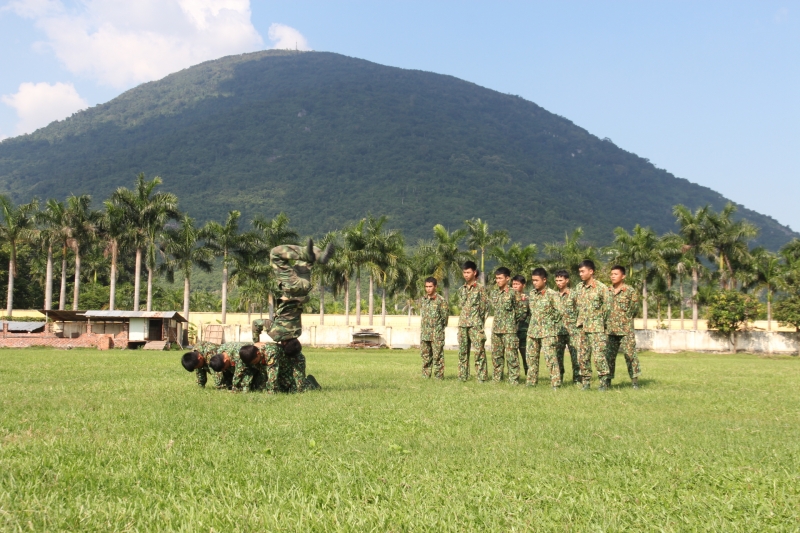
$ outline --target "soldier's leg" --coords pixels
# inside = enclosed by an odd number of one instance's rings
[[[559,367],[559,371],[562,382],[565,370],[564,363],[564,353],[566,349],[567,343],[567,335],[557,335],[555,343],[555,351],[557,360]]]
[[[469,332],[471,340],[471,344],[475,347],[475,359],[476,375],[479,381],[483,382],[488,380],[488,374],[487,361],[485,349],[486,337],[485,332],[483,328],[473,327],[469,327]]]
[[[430,378],[431,374],[431,370],[433,359],[431,341],[421,340],[420,343],[420,347],[422,363],[422,376],[425,378]]]
[[[561,370],[558,363],[556,349],[558,341],[557,337],[550,336],[542,339],[542,345],[541,349],[543,353],[545,361],[548,367],[550,376],[551,386],[556,388],[561,386]]]
[[[606,352],[606,356],[609,370],[609,378],[613,380],[615,375],[615,369],[617,356],[620,348],[620,344],[623,337],[616,335],[608,335],[608,343]]]
[[[508,369],[508,379],[510,384],[517,385],[519,380],[519,373],[520,367],[518,357],[518,339],[516,334],[511,333],[504,335],[505,347]]]
[[[578,352],[576,344],[577,336],[573,335],[569,335],[567,341],[567,350],[569,351],[571,359],[571,365],[573,378],[573,382],[577,384],[581,381],[580,368],[578,357]]]
[[[609,378],[609,371],[607,359],[608,337],[605,333],[591,333],[590,337],[592,360],[597,369],[598,376],[602,381]]]
[[[461,381],[465,381],[469,379],[469,366],[470,344],[469,328],[459,327],[458,329],[459,357],[458,376]]]
[[[269,394],[274,394],[279,391],[279,385],[278,380],[280,367],[279,369],[280,358],[267,352],[266,357],[266,378],[265,391]]]
[[[589,340],[589,334],[585,333],[582,329],[578,333],[578,339],[577,354],[580,373],[580,379],[585,387],[590,385],[592,372],[591,361],[591,346]]]
[[[629,375],[632,380],[638,378],[641,373],[639,360],[636,352],[635,335],[632,334],[622,337],[622,343],[621,347],[626,360]]]
[[[294,390],[299,393],[305,392],[306,376],[306,360],[302,352],[292,357],[287,357],[290,363],[292,370],[292,377],[294,384]]]
[[[527,335],[527,330],[522,332],[518,332],[517,336],[518,342],[518,349],[519,357],[522,363],[524,375],[527,376],[528,368],[526,355]]]
[[[505,345],[503,334],[492,333],[492,352],[493,374],[493,382],[500,382],[502,379],[505,361],[504,359]]]
[[[433,374],[436,379],[443,380],[444,378],[444,355],[443,357],[444,339],[440,340],[436,340],[432,341]]]
[[[538,382],[539,358],[541,350],[541,339],[529,337],[527,342],[526,353],[528,361],[528,369],[526,381],[526,384],[530,386],[535,386]]]

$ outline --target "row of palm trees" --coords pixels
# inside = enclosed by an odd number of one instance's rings
[[[624,264],[629,270],[629,281],[642,292],[642,314],[647,328],[650,304],[655,302],[659,323],[663,306],[669,321],[673,319],[673,306],[677,304],[683,328],[684,310],[691,307],[692,328],[697,329],[698,307],[715,288],[765,292],[770,329],[774,293],[795,294],[800,278],[800,241],[793,241],[776,254],[748,245],[758,232],[752,224],[734,217],[736,208],[730,204],[717,213],[707,206],[693,211],[680,205],[673,209],[679,231],[662,235],[637,224],[630,233],[618,227],[611,245],[599,248],[583,240],[583,231],[578,227],[561,242],[545,244],[541,256],[536,244],[511,243],[506,230],[491,231],[487,222],[477,218],[465,221],[464,227],[450,231],[442,225],[434,226],[432,238],[407,247],[401,232],[389,228],[387,216],[368,216],[344,228],[324,235],[317,245],[335,244],[336,253],[328,264],[316,266],[313,273],[318,290],[320,319],[324,324],[326,291],[343,300],[346,322],[350,322],[351,290],[355,291],[355,322],[362,324],[362,289],[366,284],[368,324],[374,323],[376,291],[380,293],[383,322],[387,313],[387,297],[401,300],[403,312],[414,313],[425,277],[431,275],[440,280],[446,300],[451,303],[450,287],[460,279],[460,266],[467,259],[477,260],[484,283],[487,263],[506,266],[516,273],[529,273],[535,266],[546,266],[549,270],[568,269],[577,280],[577,264],[587,258],[601,264]],[[116,309],[117,281],[121,274],[133,277],[132,310],[140,310],[142,269],[147,275],[145,310],[152,310],[154,285],[159,275],[173,283],[176,273],[183,277],[183,313],[188,317],[191,305],[191,279],[195,267],[209,273],[217,262],[221,267],[221,301],[222,323],[227,321],[229,286],[235,286],[248,311],[266,304],[272,314],[277,287],[269,263],[269,249],[280,244],[300,243],[300,237],[283,213],[272,219],[256,217],[247,231],[241,228],[241,213],[231,210],[224,222],[211,221],[200,227],[179,209],[176,195],[158,190],[163,181],[157,177],[149,181],[140,173],[132,189],[120,187],[103,204],[103,210],[92,210],[90,195],[70,196],[64,202],[50,199],[41,206],[37,200],[19,206],[0,195],[0,238],[9,256],[7,315],[12,311],[19,246],[34,247],[46,258],[44,308],[53,308],[54,260],[61,259],[58,309],[66,309],[69,258],[74,262],[72,309],[80,309],[82,260],[88,254],[96,261],[108,261],[108,309]]]

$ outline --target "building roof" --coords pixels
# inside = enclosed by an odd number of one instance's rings
[[[51,320],[61,322],[83,321],[86,317],[84,315],[85,311],[61,310],[38,310],[41,313]]]
[[[35,322],[10,321],[0,321],[0,328],[2,328],[3,323],[7,322],[8,326],[8,331],[15,332],[34,332],[38,330],[43,330],[46,324],[47,323],[43,321]]]
[[[141,318],[166,319],[171,319],[180,322],[187,322],[187,320],[176,311],[136,311],[116,310],[112,311],[108,310],[90,310],[83,312],[86,318],[98,319]]]

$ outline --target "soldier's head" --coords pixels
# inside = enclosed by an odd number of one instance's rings
[[[532,280],[532,284],[535,290],[540,291],[546,287],[548,276],[547,270],[541,267],[536,267],[532,272],[531,278]]]
[[[615,287],[622,283],[626,277],[626,270],[624,266],[616,265],[612,267],[610,274],[610,278],[612,283]]]
[[[255,364],[261,362],[261,352],[256,346],[252,345],[247,345],[240,348],[239,352],[239,356],[243,363],[247,365]]]
[[[512,285],[512,289],[519,293],[523,293],[526,281],[524,276],[518,274],[512,277],[511,281]]]
[[[302,349],[302,345],[297,338],[293,338],[281,342],[281,345],[286,356],[293,357],[301,353]]]
[[[501,266],[495,270],[495,282],[499,289],[505,289],[508,285],[510,278],[511,273],[509,269]]]
[[[477,264],[473,261],[465,261],[462,266],[462,274],[465,281],[468,284],[473,282],[477,279],[478,273]]]
[[[569,285],[570,275],[567,270],[562,269],[557,271],[554,276],[556,285],[560,291]]]
[[[232,367],[234,364],[232,360],[227,353],[220,353],[215,355],[210,359],[209,364],[210,368],[216,372],[222,372]]]
[[[581,262],[578,270],[581,280],[586,281],[591,281],[594,275],[595,271],[595,263],[591,260],[588,259]]]
[[[200,368],[205,365],[205,359],[199,352],[195,351],[191,351],[184,354],[181,359],[181,364],[186,370],[190,372]]]
[[[425,291],[427,296],[433,296],[436,292],[436,288],[438,283],[435,277],[429,277],[424,280],[424,285]]]

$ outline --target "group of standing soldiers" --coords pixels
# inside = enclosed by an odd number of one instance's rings
[[[534,269],[531,276],[532,289],[525,293],[526,278],[521,275],[511,276],[510,270],[502,266],[495,271],[495,286],[489,293],[478,281],[478,270],[475,262],[469,261],[463,264],[462,272],[465,283],[459,290],[460,314],[458,324],[459,359],[458,376],[461,381],[469,380],[469,351],[474,350],[475,371],[479,382],[489,381],[485,349],[486,336],[484,326],[490,303],[494,313],[492,340],[493,381],[500,382],[507,364],[509,384],[518,384],[521,357],[527,385],[534,386],[538,384],[539,360],[542,355],[549,371],[552,389],[559,389],[565,372],[564,355],[569,350],[572,367],[572,380],[586,390],[590,389],[593,363],[597,371],[601,390],[608,390],[614,377],[616,359],[620,349],[624,355],[633,388],[639,388],[640,365],[636,354],[633,317],[637,308],[638,294],[625,283],[626,268],[618,265],[611,268],[611,288],[595,278],[595,265],[590,259],[579,264],[580,283],[571,289],[568,271],[560,270],[555,273],[556,290],[547,287],[549,273],[543,268]],[[444,379],[444,339],[449,313],[447,302],[436,292],[437,280],[431,277],[425,280],[425,294],[421,308],[421,351],[423,376]]]
[[[274,342],[260,342],[258,337],[262,328],[254,328],[253,343],[226,343],[219,345],[207,342],[200,342],[183,355],[181,362],[185,369],[196,373],[198,386],[205,387],[209,373],[213,375],[215,388],[226,389],[236,392],[263,391],[268,393],[285,392],[302,392],[309,389],[320,389],[319,385],[312,375],[306,376],[306,361],[299,338],[302,331],[301,316],[303,306],[309,299],[308,294],[311,289],[311,268],[315,262],[327,263],[334,249],[329,245],[324,251],[316,247],[309,241],[307,246],[283,245],[274,247],[270,254],[270,262],[282,294],[278,301],[274,319],[260,326],[266,326],[267,333]]]

